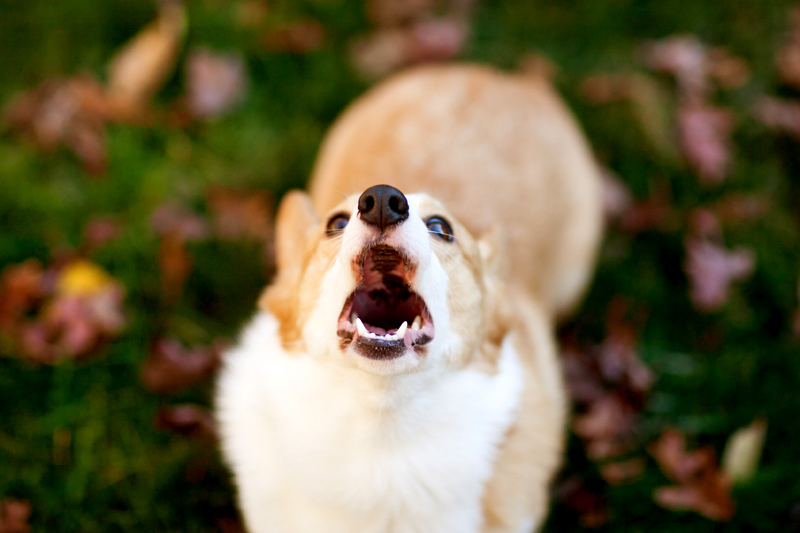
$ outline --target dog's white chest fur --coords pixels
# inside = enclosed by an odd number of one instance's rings
[[[389,378],[374,376],[334,362],[324,363],[307,356],[286,353],[280,345],[276,320],[266,314],[259,314],[248,328],[239,347],[229,353],[219,383],[217,409],[223,447],[239,487],[240,502],[250,530],[254,533],[315,532],[343,533],[478,532],[481,526],[481,499],[500,444],[515,414],[523,385],[522,373],[512,343],[506,339],[498,372],[494,376],[471,370],[422,373]]]

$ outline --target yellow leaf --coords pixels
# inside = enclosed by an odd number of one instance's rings
[[[105,289],[109,284],[113,283],[113,279],[110,275],[97,265],[87,260],[77,260],[72,262],[62,269],[58,277],[56,284],[56,290],[61,294],[73,296],[86,296],[96,294]]]
[[[738,484],[748,481],[756,472],[762,453],[768,423],[762,419],[756,419],[749,425],[734,432],[729,438],[724,451],[722,462],[723,470],[727,473],[733,484]]]

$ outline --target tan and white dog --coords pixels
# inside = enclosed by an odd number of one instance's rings
[[[282,200],[277,223],[278,276],[260,300],[260,310],[227,358],[217,386],[217,412],[224,458],[232,470],[247,528],[254,533],[409,533],[532,532],[547,515],[548,485],[562,457],[567,407],[553,336],[554,319],[575,305],[590,279],[602,225],[600,189],[595,165],[578,127],[547,82],[472,65],[417,68],[377,87],[351,106],[333,127],[323,146],[310,184],[310,195],[293,191]]]

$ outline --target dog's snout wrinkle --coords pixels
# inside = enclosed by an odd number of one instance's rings
[[[377,185],[366,189],[359,199],[358,206],[360,218],[366,223],[378,227],[382,232],[388,227],[402,222],[408,218],[409,212],[408,201],[402,192],[394,187],[387,185]]]

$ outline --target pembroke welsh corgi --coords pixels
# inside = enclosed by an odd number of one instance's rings
[[[226,359],[217,387],[216,410],[224,459],[232,470],[246,527],[253,533],[422,533],[533,532],[547,516],[549,484],[562,459],[567,406],[553,333],[555,319],[575,306],[590,279],[602,227],[601,193],[597,169],[578,126],[545,79],[500,73],[485,66],[418,67],[378,86],[354,103],[332,128],[321,149],[310,183],[310,194],[292,191],[282,200],[276,223],[277,275],[260,300],[259,311]]]

